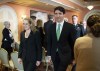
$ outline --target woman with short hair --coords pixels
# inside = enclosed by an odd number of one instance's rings
[[[2,43],[1,48],[4,48],[8,53],[9,58],[10,60],[10,55],[13,50],[12,45],[10,44],[14,43],[14,39],[12,33],[10,29],[10,22],[9,21],[5,21],[4,24],[5,28],[3,29],[2,34],[3,38],[2,39]]]
[[[23,62],[24,71],[35,71],[36,66],[39,66],[41,62],[42,54],[42,48],[40,38],[40,32],[39,34],[38,29],[37,31],[31,19],[27,18],[26,17],[23,21],[23,23],[24,31],[21,32],[20,39],[20,46],[18,56],[18,62],[21,63]]]

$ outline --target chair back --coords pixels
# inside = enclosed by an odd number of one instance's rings
[[[18,61],[18,53],[19,52],[15,51],[11,53],[11,58],[13,62],[15,69],[16,67],[18,71],[24,71],[23,68],[23,64],[19,64]]]
[[[9,64],[8,53],[5,49],[1,48],[0,49],[0,60],[1,60],[3,65],[8,65],[9,67]]]

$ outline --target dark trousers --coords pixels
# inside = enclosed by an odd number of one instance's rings
[[[24,71],[35,71],[36,67],[36,62],[34,62],[27,60],[23,60],[23,63]]]
[[[76,65],[77,64],[73,65],[72,70],[70,71],[76,71]]]
[[[53,61],[54,67],[54,71],[66,71],[68,65],[61,61],[61,60],[59,56],[58,51],[56,54],[55,60]]]

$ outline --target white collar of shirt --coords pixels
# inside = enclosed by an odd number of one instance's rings
[[[77,24],[72,24],[75,26],[78,24],[76,23]]]
[[[63,19],[63,21],[59,23],[60,22],[55,23],[57,24],[56,27],[56,31],[58,28],[58,24],[60,24],[60,34],[61,32],[63,27],[64,21]]]

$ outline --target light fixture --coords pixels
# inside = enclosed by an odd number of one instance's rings
[[[90,4],[86,7],[90,10],[91,10],[95,7],[91,4],[93,3],[92,0],[89,0],[88,4]]]
[[[90,5],[86,7],[90,10],[91,10],[95,7],[91,5]]]
[[[22,17],[20,18],[25,19],[26,17],[26,15],[22,15]]]

